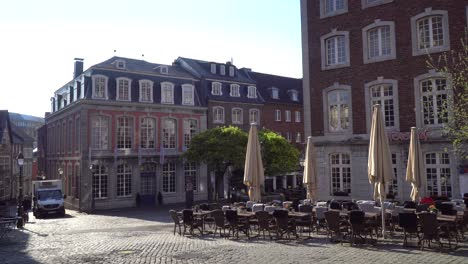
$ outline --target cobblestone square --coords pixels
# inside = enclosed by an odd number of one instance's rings
[[[385,242],[379,241],[373,246],[351,246],[347,243],[343,244],[328,242],[325,236],[314,234],[312,239],[297,241],[272,241],[268,239],[234,240],[210,236],[196,237],[173,235],[173,224],[167,212],[169,208],[160,209],[127,209],[119,211],[108,211],[90,215],[69,210],[65,218],[36,219],[32,217],[24,230],[15,230],[0,241],[0,263],[10,264],[15,263],[270,263],[404,263],[468,263],[468,242],[459,243],[458,249],[453,251],[440,251],[431,249],[423,250],[402,247],[400,239],[390,239]]]

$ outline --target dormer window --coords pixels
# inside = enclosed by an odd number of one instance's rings
[[[118,60],[115,62],[116,68],[120,69],[124,69],[126,68],[125,61],[123,60]]]
[[[131,94],[130,90],[131,84],[131,80],[127,78],[117,78],[117,100],[126,101],[130,101],[131,99]]]
[[[95,99],[107,99],[107,77],[102,75],[94,75],[92,78],[93,83],[92,98]]]
[[[292,101],[297,101],[295,102],[299,101],[298,96],[298,92],[295,90],[291,90],[290,92],[290,96]]]
[[[257,96],[256,87],[254,86],[248,86],[248,98],[257,98]]]
[[[230,66],[229,69],[229,76],[233,77],[235,74],[235,68],[232,66]]]
[[[221,75],[225,75],[226,74],[225,65],[220,65],[220,73]]]
[[[161,66],[160,69],[160,73],[163,74],[168,74],[168,67],[166,66]]]
[[[272,91],[271,95],[273,99],[279,99],[279,89],[277,88],[272,88],[271,93]]]
[[[216,74],[216,64],[212,63],[211,66],[211,72],[212,74]]]
[[[213,82],[212,85],[212,92],[211,90],[212,95],[222,95],[222,87],[221,83],[217,82]]]
[[[237,84],[231,84],[230,87],[230,96],[233,97],[240,97],[240,86]]]

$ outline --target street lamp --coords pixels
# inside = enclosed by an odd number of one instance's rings
[[[24,226],[23,217],[23,209],[22,205],[23,193],[23,171],[22,171],[24,163],[24,157],[21,151],[19,153],[16,158],[17,159],[17,163],[19,167],[19,186],[18,205],[18,215],[20,218],[17,224],[18,229],[19,228],[21,228]]]

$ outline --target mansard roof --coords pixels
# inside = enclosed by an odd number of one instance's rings
[[[302,104],[303,93],[302,88],[302,79],[281,76],[262,73],[252,71],[248,73],[251,78],[255,80],[257,84],[258,90],[261,94],[264,100],[269,103],[279,103],[298,104]],[[298,95],[298,101],[293,101],[291,98],[291,92],[297,91]],[[276,99],[272,98],[272,90],[277,87],[279,97]]]

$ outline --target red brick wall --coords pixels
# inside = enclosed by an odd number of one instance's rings
[[[415,77],[428,71],[426,64],[427,56],[412,56],[411,24],[411,17],[424,12],[426,8],[430,7],[434,10],[448,10],[450,39],[450,46],[452,50],[461,48],[460,40],[467,22],[466,13],[466,7],[468,1],[424,0],[410,1],[400,0],[374,7],[361,9],[361,1],[349,0],[348,12],[341,15],[320,19],[319,0],[315,1],[307,1],[308,7],[308,29],[310,81],[311,99],[311,129],[314,136],[323,136],[323,115],[322,90],[330,86],[335,82],[351,86],[352,94],[352,113],[354,134],[366,133],[366,111],[364,87],[365,83],[375,80],[381,75],[385,78],[398,80],[400,131],[410,131],[410,127],[416,125],[414,109],[415,103],[413,82]],[[397,59],[387,61],[367,64],[363,64],[362,28],[373,23],[376,19],[395,22],[396,50]],[[330,32],[333,27],[340,31],[349,31],[350,41],[350,67],[321,71],[321,54],[320,37]],[[439,56],[439,52],[431,56]]]
[[[280,132],[282,136],[286,138],[286,133],[289,132],[291,133],[291,142],[298,146],[302,144],[296,144],[295,137],[298,132],[301,133],[301,141],[305,143],[304,132],[304,123],[302,107],[301,105],[294,104],[281,104],[265,104],[264,107],[262,122],[263,120],[262,127],[266,128],[275,132]],[[287,110],[291,111],[291,122],[285,122],[285,111]],[[275,110],[281,110],[281,121],[275,121]],[[298,111],[301,113],[301,122],[295,122],[295,112]]]

